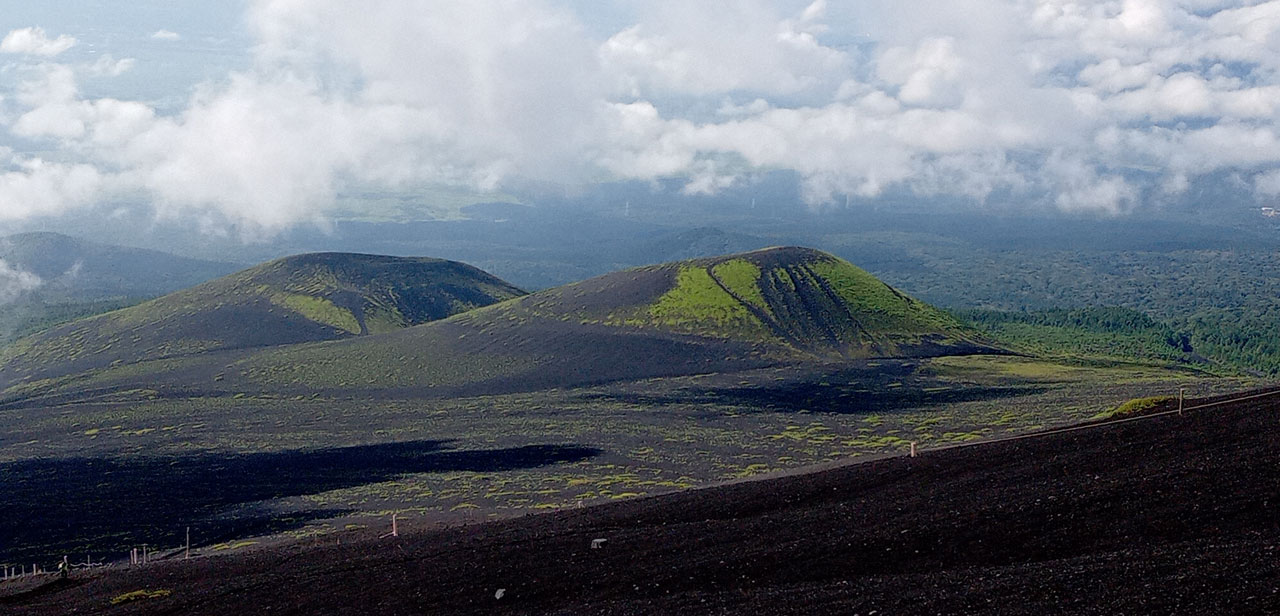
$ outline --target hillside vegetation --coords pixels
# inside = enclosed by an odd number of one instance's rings
[[[850,264],[822,252],[798,248],[776,248],[722,257],[678,262],[623,271],[471,311],[446,320],[378,336],[324,344],[281,347],[253,354],[222,370],[199,368],[205,374],[215,371],[221,387],[294,393],[358,390],[435,390],[435,395],[481,394],[575,386],[612,381],[739,370],[783,363],[841,361],[853,358],[931,356],[994,351],[976,332],[942,312],[903,295]],[[192,380],[191,367],[182,367],[174,378]]]
[[[1131,309],[1110,307],[1101,308],[1062,309],[1026,312],[1009,312],[989,310],[955,310],[953,314],[978,326],[993,338],[1021,351],[1039,356],[1087,359],[1114,359],[1171,362],[1187,362],[1196,360],[1189,336],[1143,313]]]
[[[1017,312],[1035,312],[1117,305],[1144,313],[1180,335],[1185,334],[1195,354],[1234,371],[1272,376],[1280,374],[1280,260],[1276,259],[1273,239],[1249,240],[1252,244],[1237,246],[1227,237],[1185,239],[1186,248],[1164,249],[1143,244],[1136,231],[1125,237],[1135,244],[1129,247],[1062,249],[1060,241],[1036,237],[1034,243],[1013,244],[996,236],[988,243],[970,243],[924,233],[869,233],[832,238],[822,243],[841,255],[855,259],[877,275],[924,300],[949,309],[981,308]]]
[[[912,354],[916,345],[960,343],[969,339],[973,333],[945,313],[902,294],[852,264],[820,251],[794,248],[774,248],[726,258],[693,260],[650,270],[651,274],[674,277],[674,285],[644,310],[624,310],[606,315],[605,320],[616,322],[620,313],[625,324],[653,327],[672,331],[729,338],[739,337],[769,341],[820,354],[836,354],[847,357]]]
[[[194,355],[210,351],[278,345],[382,333],[431,321],[521,295],[518,289],[469,265],[436,259],[389,257],[323,252],[280,259],[135,306],[58,326],[21,340],[0,352],[0,383],[8,384],[157,359]]]
[[[150,333],[148,357],[194,355],[186,359],[112,368],[108,348],[75,365],[58,365],[61,375],[107,367],[84,377],[95,387],[203,389],[213,392],[271,392],[293,396],[325,392],[344,395],[356,391],[414,391],[438,397],[528,391],[635,379],[721,372],[784,364],[1001,352],[975,330],[943,312],[900,293],[851,264],[823,252],[801,248],[774,248],[728,256],[677,262],[622,271],[470,311],[414,328],[394,329],[403,322],[376,295],[338,296],[317,276],[294,259],[269,264],[222,282],[116,313],[31,339],[26,357],[55,362],[66,356],[56,343],[79,349],[101,347],[80,342],[86,335],[123,324]],[[190,296],[202,297],[201,306],[216,305],[237,294],[250,299],[230,305],[236,311],[215,323],[218,311],[197,314],[186,308]],[[193,356],[201,350],[269,345],[273,348],[209,357]],[[34,374],[30,361],[10,357],[9,373]],[[277,269],[294,273],[263,289],[260,279]],[[210,331],[235,340],[209,343]],[[285,345],[309,339],[335,341],[315,344]],[[254,308],[249,315],[237,307],[247,302]],[[145,329],[132,319],[148,316]]]

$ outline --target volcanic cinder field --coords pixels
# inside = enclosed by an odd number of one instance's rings
[[[438,260],[321,253],[279,260],[144,303],[49,329],[15,342],[0,356],[0,507],[13,522],[0,526],[1,565],[49,570],[63,557],[82,566],[66,581],[35,574],[0,583],[3,605],[16,611],[207,613],[488,613],[772,613],[1021,610],[1127,601],[1184,607],[1200,599],[1159,587],[1169,578],[1214,587],[1218,562],[1244,563],[1267,524],[1270,441],[1263,402],[1010,443],[1007,437],[1166,407],[1180,390],[1198,397],[1255,387],[1258,379],[1215,375],[1194,362],[1039,357],[1001,343],[954,316],[903,294],[842,259],[807,248],[772,249],[637,268],[529,295],[468,265]],[[1202,603],[1254,605],[1263,596],[1252,591]],[[1255,441],[1260,451],[1236,457],[1223,452]],[[140,547],[148,556],[145,566],[125,566]],[[1140,574],[1147,594],[1107,590],[1131,588]],[[1191,568],[1169,572],[1170,558]]]
[[[335,613],[390,614],[786,614],[841,613],[1015,614],[1076,613],[1137,614],[1272,613],[1280,608],[1280,517],[1275,515],[1280,477],[1279,394],[1091,429],[871,461],[805,474],[442,530],[404,528],[393,538],[382,527],[348,533],[344,540],[306,541],[218,557],[165,561],[74,574],[70,579],[4,584],[0,603],[8,613],[146,614]]]
[[[1190,364],[1068,360],[1029,356],[823,252],[800,248],[775,248],[628,270],[528,295],[468,265],[436,260],[329,254],[285,258],[132,307],[69,323],[18,341],[0,356],[0,505],[16,522],[0,526],[0,564],[52,563],[71,553],[104,562],[119,560],[141,545],[165,552],[186,544],[188,528],[197,556],[290,539],[327,539],[396,515],[412,526],[501,519],[673,492],[721,482],[926,448],[970,442],[1088,420],[1134,398],[1228,392],[1249,386],[1253,379],[1218,377]]]

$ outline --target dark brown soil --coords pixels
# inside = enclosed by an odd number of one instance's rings
[[[321,547],[302,545],[101,573],[22,595],[0,586],[0,609],[11,614],[96,613],[233,614],[543,614],[899,614],[1058,614],[1223,614],[1280,613],[1280,399],[1266,398],[1200,411],[1050,436],[888,459],[795,477],[739,484],[488,524]],[[139,589],[170,589],[171,595],[110,606],[111,598]],[[602,549],[590,549],[595,538],[608,539]]]

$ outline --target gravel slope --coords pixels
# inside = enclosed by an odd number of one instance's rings
[[[299,545],[97,574],[33,590],[0,584],[0,611],[7,613],[305,614],[324,613],[395,614],[653,614],[809,614],[1280,613],[1280,398],[1264,398],[1189,413],[1063,434],[870,462],[811,474],[727,486],[442,531],[423,530],[323,547]],[[172,590],[172,595],[110,606],[111,597],[142,588]],[[607,538],[604,549],[589,549],[592,538]]]

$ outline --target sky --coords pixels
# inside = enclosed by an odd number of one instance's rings
[[[1280,1],[1162,0],[1071,1],[1057,0],[636,1],[251,0],[227,1],[1,0],[0,25],[0,224],[55,218],[112,216],[122,207],[141,208],[153,217],[213,229],[231,224],[261,238],[298,225],[320,223],[343,206],[344,195],[365,191],[412,193],[430,186],[515,195],[531,186],[586,186],[615,181],[674,182],[685,195],[715,195],[781,169],[799,177],[801,198],[815,209],[876,200],[891,192],[981,204],[997,199],[1057,211],[1115,216],[1176,200],[1206,181],[1231,181],[1264,206],[1280,199]]]

